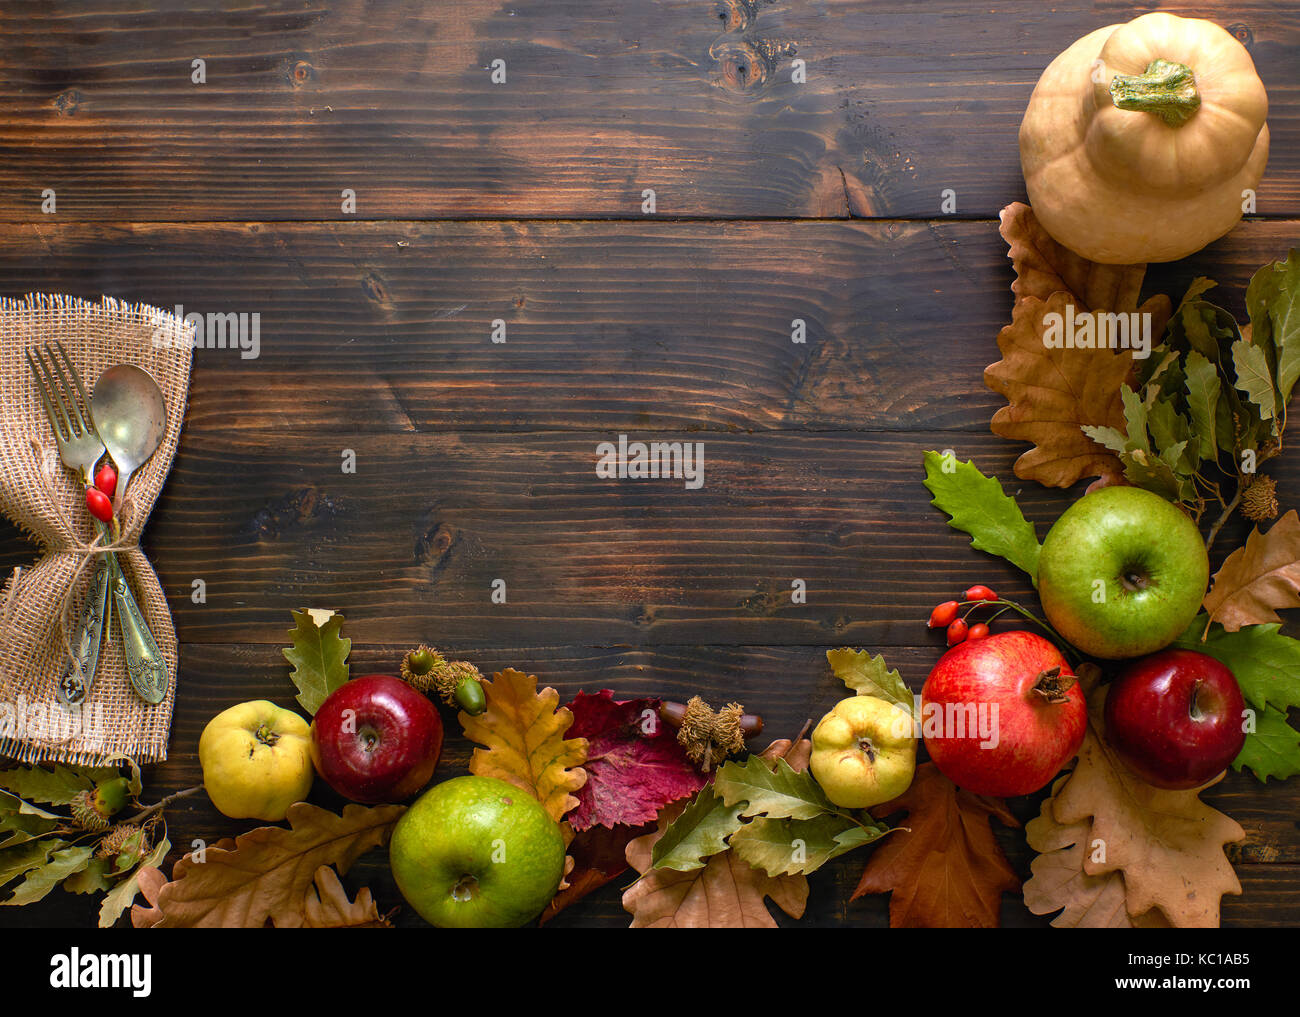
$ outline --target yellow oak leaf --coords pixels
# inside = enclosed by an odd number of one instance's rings
[[[504,780],[535,796],[557,822],[579,802],[571,793],[582,787],[588,777],[583,767],[587,754],[587,739],[564,739],[564,735],[574,721],[570,709],[558,708],[559,694],[552,687],[537,691],[537,678],[509,668],[482,682],[486,703],[486,711],[475,717],[462,712],[459,717],[466,737],[484,747],[474,750],[469,767],[473,774]]]

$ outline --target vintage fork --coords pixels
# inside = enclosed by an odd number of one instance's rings
[[[121,570],[114,553],[101,555],[73,645],[75,659],[57,684],[57,697],[68,707],[80,706],[94,683],[103,629],[107,620],[110,588],[116,604],[123,651],[134,688],[148,703],[160,702],[166,688],[166,665]],[[93,485],[95,466],[107,451],[92,420],[91,401],[79,375],[61,343],[57,342],[32,356],[31,350],[25,351],[65,466],[81,475],[86,488]],[[106,524],[95,522],[105,540],[110,539]],[[78,393],[86,408],[84,414],[77,400]]]

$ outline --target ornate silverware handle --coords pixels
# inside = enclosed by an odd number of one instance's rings
[[[159,704],[165,697],[170,683],[166,663],[141,613],[137,602],[114,555],[112,563],[112,580],[113,598],[122,639],[122,647],[131,684],[143,700],[151,704]]]
[[[90,586],[77,628],[71,640],[75,658],[66,667],[57,684],[56,696],[61,705],[70,708],[80,707],[88,697],[96,676],[109,594],[109,580],[112,569],[106,555],[100,555],[92,573]]]

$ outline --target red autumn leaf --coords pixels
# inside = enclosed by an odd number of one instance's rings
[[[616,878],[628,868],[624,850],[631,840],[654,831],[655,825],[651,823],[637,827],[621,825],[611,828],[596,826],[576,835],[567,850],[576,864],[566,878],[568,886],[557,893],[540,918],[540,924],[545,924],[563,910]]]
[[[610,689],[593,695],[580,692],[568,706],[574,719],[565,737],[588,740],[587,782],[574,792],[580,804],[565,818],[578,833],[595,826],[638,826],[654,821],[664,805],[695,793],[706,782],[677,742],[676,732],[659,718],[659,700],[647,698],[620,702],[613,700]]]

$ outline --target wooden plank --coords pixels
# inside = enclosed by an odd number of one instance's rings
[[[1071,497],[1010,480],[1017,447],[990,436],[925,433],[636,434],[629,438],[704,441],[705,486],[689,491],[682,480],[609,481],[596,476],[597,446],[618,436],[606,433],[356,435],[342,443],[295,431],[188,435],[144,544],[168,591],[183,642],[279,642],[288,610],[311,605],[341,609],[362,642],[397,642],[423,632],[452,634],[462,646],[497,645],[506,631],[520,645],[709,643],[736,644],[852,642],[884,646],[914,643],[933,602],[977,582],[989,582],[1009,597],[1032,599],[1028,576],[968,548],[968,538],[949,528],[922,485],[921,454],[928,448],[950,448],[1007,481],[1042,536]],[[1274,465],[1282,504],[1300,504],[1300,453],[1289,450]],[[0,568],[22,564],[32,553],[14,536],[0,556]],[[343,448],[357,454],[357,473],[341,473]],[[198,578],[206,583],[206,603],[192,603],[190,586]],[[792,603],[792,582],[806,582],[807,603]],[[491,602],[496,580],[505,581],[506,604]],[[1226,532],[1219,548],[1236,546],[1240,527]]]
[[[56,190],[58,218],[123,221],[340,219],[343,189],[354,190],[358,218],[640,217],[645,188],[656,191],[658,215],[674,217],[938,217],[943,189],[955,191],[958,216],[987,217],[1022,193],[1016,133],[1029,95],[1044,66],[1076,37],[1135,14],[1128,3],[944,0],[903,6],[871,0],[803,4],[788,0],[672,0],[657,4],[591,3],[586,0],[466,0],[457,4],[279,1],[222,10],[158,13],[113,0],[88,0],[65,10],[9,5],[0,18],[0,220],[43,222],[42,191]],[[1300,213],[1300,11],[1282,2],[1221,4],[1172,2],[1164,10],[1214,18],[1245,39],[1270,94],[1273,155],[1258,206],[1266,216]],[[206,60],[206,84],[192,83],[193,59]],[[807,83],[792,81],[795,58],[806,61]],[[506,82],[492,83],[494,60],[505,60]]]
[[[994,223],[477,223],[17,226],[0,238],[0,268],[9,294],[40,290],[96,298],[101,294],[204,314],[260,314],[257,358],[229,349],[196,350],[187,428],[193,434],[290,427],[316,432],[613,429],[932,429],[984,431],[1000,400],[982,384],[982,370],[997,357],[995,336],[1011,315],[1010,264]],[[1241,313],[1250,274],[1297,242],[1300,223],[1248,222],[1200,256],[1152,271],[1148,289],[1180,295],[1197,274],[1220,280],[1214,297]],[[805,343],[791,341],[796,318],[806,323]],[[503,322],[505,343],[492,342],[493,321]]]
[[[517,644],[819,643],[911,644],[937,598],[988,581],[1009,597],[1032,600],[1030,580],[1008,564],[975,552],[929,503],[920,462],[926,448],[949,448],[1007,482],[1042,536],[1071,497],[1011,480],[1017,446],[985,434],[804,432],[659,434],[631,433],[629,439],[699,441],[705,446],[704,486],[692,491],[679,479],[609,481],[596,475],[597,445],[619,438],[613,433],[355,435],[327,441],[305,432],[187,434],[168,486],[145,535],[145,546],[169,595],[182,642],[280,642],[287,611],[309,605],[341,609],[363,642],[399,642],[421,632],[451,633],[462,646],[498,645],[505,630]],[[1289,450],[1273,465],[1283,505],[1300,504],[1300,452]],[[29,563],[32,550],[13,529],[0,544],[0,569]],[[1242,536],[1238,525],[1225,532],[1215,559]],[[791,601],[796,578],[807,584],[806,604]],[[356,474],[343,473],[342,453],[356,454]],[[194,580],[205,582],[205,602],[192,602]],[[491,601],[497,580],[505,583],[506,604]]]

